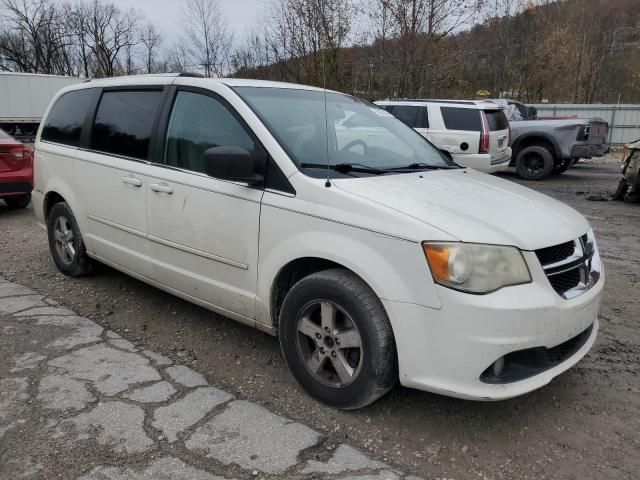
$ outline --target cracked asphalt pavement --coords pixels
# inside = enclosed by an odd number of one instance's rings
[[[151,480],[202,480],[262,478],[393,480],[411,479],[388,465],[371,459],[346,444],[326,448],[326,437],[311,428],[278,415],[253,402],[236,399],[232,394],[208,384],[204,376],[184,365],[175,365],[171,359],[148,350],[142,351],[129,341],[28,288],[7,281],[0,277],[0,463],[0,479],[12,479]]]
[[[58,325],[36,325],[37,320],[11,316],[0,317],[0,410],[31,401],[21,415],[1,413],[1,425],[27,419],[28,428],[18,425],[0,439],[0,480],[6,480],[9,469],[34,478],[72,478],[77,471],[87,476],[100,465],[103,479],[132,477],[129,468],[140,472],[136,478],[163,479],[157,472],[173,472],[168,478],[190,478],[186,465],[220,476],[254,475],[239,463],[222,474],[207,470],[208,461],[216,462],[207,449],[190,451],[184,442],[208,438],[215,444],[217,423],[200,431],[201,423],[187,429],[189,439],[179,432],[188,418],[172,421],[170,405],[207,384],[230,393],[237,401],[246,401],[308,427],[322,435],[325,443],[302,452],[301,462],[319,462],[330,476],[342,457],[346,442],[373,460],[426,479],[484,480],[517,479],[580,480],[589,478],[623,480],[640,479],[640,205],[606,201],[618,185],[621,153],[583,162],[564,173],[539,182],[522,182],[511,171],[500,175],[557,198],[582,212],[594,227],[607,275],[598,339],[592,351],[574,367],[543,388],[517,399],[493,403],[469,402],[398,387],[366,409],[350,412],[337,411],[319,404],[302,391],[286,369],[276,339],[174,297],[109,268],[101,266],[94,275],[72,279],[59,273],[51,260],[44,231],[36,225],[32,209],[10,211],[0,202],[0,277],[25,286],[94,322],[65,327]],[[134,464],[123,463],[123,455],[97,443],[102,426],[94,427],[93,443],[69,437],[53,438],[58,426],[46,427],[50,421],[70,420],[59,428],[62,433],[82,430],[94,418],[86,415],[69,420],[93,409],[77,409],[101,395],[97,390],[86,390],[75,382],[61,383],[73,393],[65,396],[58,377],[34,385],[29,375],[42,375],[55,347],[39,353],[31,341],[43,342],[48,333],[64,328],[69,333],[50,339],[62,358],[92,345],[77,343],[92,335],[105,339],[102,343],[126,355],[134,347],[162,377],[117,393],[119,403],[136,405],[145,412],[158,409],[157,418],[144,416],[144,432],[157,432],[153,423],[165,425],[164,440],[149,436],[160,448],[133,455]],[[115,379],[79,380],[82,384],[94,382],[111,389],[120,389]],[[174,380],[186,368],[193,370],[187,387]],[[201,392],[197,404],[213,404],[216,396]],[[62,414],[44,407],[67,401]],[[53,367],[67,380],[80,373],[64,374],[65,365]],[[217,415],[230,406],[231,401],[211,409]],[[101,327],[124,338],[106,339]],[[259,471],[258,476],[280,477],[284,475]],[[71,323],[72,316],[54,319]],[[34,369],[11,370],[34,364]],[[307,466],[295,471],[302,475]],[[198,406],[189,414],[198,415]]]

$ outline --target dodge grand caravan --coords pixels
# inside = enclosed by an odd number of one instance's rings
[[[67,88],[55,97],[37,134],[33,204],[39,222],[47,229],[52,258],[61,272],[74,276],[89,273],[95,260],[210,310],[278,336],[286,363],[297,380],[313,397],[338,408],[353,409],[369,404],[397,384],[468,399],[495,400],[517,396],[543,386],[580,360],[595,342],[604,277],[596,242],[588,222],[570,207],[518,185],[454,164],[420,135],[384,110],[349,95],[298,85],[234,79],[204,79],[179,74],[98,80]]]

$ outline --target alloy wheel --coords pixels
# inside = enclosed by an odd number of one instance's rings
[[[544,165],[545,161],[543,157],[536,153],[528,153],[523,159],[523,165],[526,172],[533,176],[537,175],[544,170]]]
[[[74,235],[67,218],[61,216],[56,219],[54,226],[54,236],[55,248],[59,258],[65,265],[71,265],[75,259],[76,251],[73,243]]]
[[[305,367],[313,377],[326,386],[337,387],[343,387],[353,382],[360,372],[363,362],[362,340],[356,325],[349,315],[339,306],[331,301],[323,300],[317,300],[308,304],[302,310],[297,322],[297,336],[296,341],[298,353]]]

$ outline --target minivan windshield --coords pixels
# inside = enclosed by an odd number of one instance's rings
[[[236,87],[235,90],[256,113],[303,173],[315,177],[325,176],[328,169],[332,170],[332,176],[352,176],[375,175],[420,170],[459,168],[456,164],[444,157],[440,151],[419,134],[386,111],[361,99],[342,94],[327,92],[312,90],[265,87]]]

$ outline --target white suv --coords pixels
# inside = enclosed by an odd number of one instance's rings
[[[457,163],[487,173],[493,173],[505,170],[509,167],[511,156],[509,124],[502,107],[490,101],[432,100],[424,100],[406,101],[381,101],[376,103],[425,137]]]
[[[492,400],[508,398],[539,388],[583,358],[595,341],[604,280],[595,240],[587,221],[570,207],[518,185],[453,164],[420,135],[380,108],[351,96],[298,85],[234,79],[214,79],[159,75],[96,80],[62,90],[53,101],[36,136],[34,207],[38,221],[47,228],[52,259],[62,272],[73,276],[90,273],[94,260],[105,263],[134,277],[201,306],[279,337],[285,361],[297,380],[313,396],[330,405],[346,409],[362,407],[384,394],[399,380],[405,386],[471,399]]]

